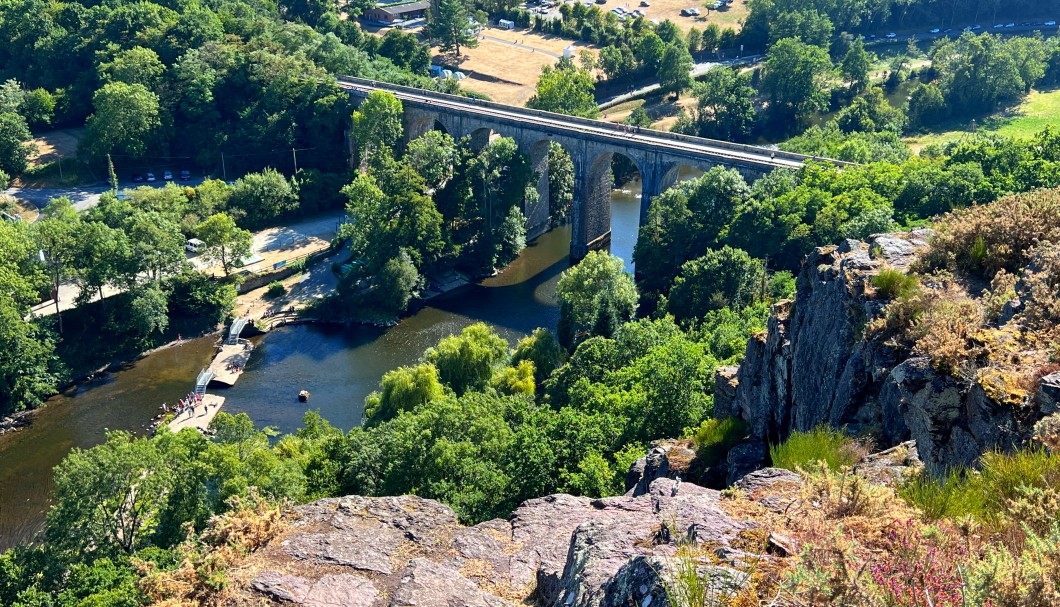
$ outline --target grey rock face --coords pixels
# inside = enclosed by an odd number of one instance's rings
[[[1011,450],[1026,443],[1029,434],[1015,420],[1013,407],[999,405],[988,398],[980,385],[967,383],[951,376],[944,376],[934,372],[927,357],[909,358],[893,369],[892,375],[900,391],[900,409],[927,470],[940,476],[953,468],[973,466],[983,452],[994,449]]]
[[[695,452],[683,444],[677,444],[677,441],[664,441],[658,445],[651,448],[646,456],[635,461],[631,466],[626,476],[626,496],[635,497],[647,493],[651,485],[656,479],[663,478],[677,479],[681,477],[683,469],[673,464],[674,460],[685,463],[690,462],[696,456]]]
[[[261,572],[245,582],[247,604],[293,604],[311,607],[349,606],[358,607],[501,607],[530,601],[539,605],[591,607],[662,606],[667,604],[660,576],[671,570],[678,540],[727,549],[738,533],[754,524],[734,519],[722,509],[720,492],[666,477],[654,479],[642,495],[592,499],[559,494],[524,502],[508,520],[493,520],[471,527],[460,526],[449,507],[413,496],[382,498],[349,497],[323,500],[294,509],[288,530],[252,557],[260,562],[247,569]],[[725,569],[711,578],[729,584],[742,579],[738,573]]]
[[[935,374],[926,358],[909,358],[907,353],[884,341],[865,337],[866,324],[882,315],[886,302],[873,296],[872,277],[882,268],[907,268],[931,234],[922,230],[900,235],[886,234],[873,236],[866,244],[848,239],[837,246],[818,248],[808,256],[796,281],[795,301],[778,303],[772,311],[765,334],[750,339],[739,370],[719,369],[716,376],[715,415],[720,418],[739,417],[748,423],[753,438],[730,452],[730,483],[764,460],[754,461],[766,442],[779,442],[794,430],[805,431],[822,424],[876,434],[884,447],[914,439],[926,469],[937,474],[956,467],[974,465],[984,450],[1013,448],[1026,444],[1034,421],[1060,409],[1060,377],[1044,377],[1034,400],[1037,409],[1028,420],[1014,418],[1012,407],[995,404],[976,382]]]

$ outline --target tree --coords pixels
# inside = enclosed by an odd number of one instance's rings
[[[30,140],[31,135],[25,120],[20,115],[10,112],[0,113],[0,170],[12,176],[20,174],[26,169],[31,148],[25,141]]]
[[[456,143],[450,135],[441,131],[431,130],[410,142],[407,147],[406,158],[411,165],[424,179],[430,188],[438,188],[453,176],[457,158]]]
[[[544,328],[537,328],[527,337],[519,341],[511,357],[511,364],[515,365],[523,361],[528,361],[534,365],[534,382],[539,388],[543,388],[545,382],[556,368],[563,364],[565,357],[565,352],[552,332]]]
[[[52,296],[55,302],[56,315],[59,320],[59,332],[63,333],[63,325],[59,299],[59,288],[62,282],[71,272],[76,259],[77,245],[75,235],[81,220],[70,200],[65,197],[51,200],[45,211],[45,217],[34,225],[34,232],[51,281]]]
[[[508,346],[507,342],[488,325],[480,322],[467,327],[457,336],[450,336],[442,339],[436,347],[427,350],[423,357],[424,362],[434,365],[438,370],[441,381],[459,396],[471,390],[480,391],[488,385],[495,367],[506,358]]]
[[[679,320],[702,318],[711,310],[727,307],[738,310],[751,304],[759,298],[764,283],[765,271],[763,262],[752,258],[744,251],[725,246],[720,249],[709,251],[706,255],[683,264],[667,299],[666,311]]]
[[[243,212],[246,225],[257,228],[266,226],[297,210],[299,200],[296,185],[273,168],[267,168],[260,173],[250,173],[239,179],[231,189],[229,204],[230,209],[237,209]]]
[[[137,291],[130,305],[132,322],[139,334],[146,337],[154,333],[163,333],[169,326],[168,306],[168,299],[166,293],[156,284],[150,284]]]
[[[148,545],[151,535],[158,523],[169,485],[170,469],[158,450],[146,439],[135,439],[125,432],[110,432],[104,445],[88,450],[74,449],[56,469],[53,503],[47,519],[46,534],[51,544],[72,550],[130,553]]]
[[[396,316],[405,311],[411,298],[418,293],[424,282],[411,257],[406,249],[401,249],[396,256],[386,261],[378,275],[373,277],[373,289],[366,298],[365,305],[390,316]]]
[[[365,427],[371,427],[395,416],[402,411],[410,411],[418,406],[444,396],[444,388],[440,380],[438,369],[432,364],[422,364],[410,367],[400,367],[384,374],[380,383],[380,390],[372,393],[365,399]]]
[[[747,142],[754,131],[756,117],[753,100],[756,91],[750,86],[750,77],[733,69],[719,67],[708,72],[704,77],[701,84],[695,85],[693,90],[697,100],[691,124],[695,135],[734,142]]]
[[[858,94],[868,86],[868,76],[871,65],[871,59],[861,40],[857,39],[851,45],[844,56],[841,63],[840,72],[844,79],[849,82],[851,93]]]
[[[943,93],[939,87],[933,83],[920,83],[911,91],[907,111],[909,126],[914,129],[919,129],[936,124],[945,118],[948,112],[948,108]]]
[[[586,70],[577,67],[568,59],[565,64],[562,60],[557,67],[543,66],[541,76],[537,83],[535,95],[525,104],[530,108],[589,118],[596,118],[599,112],[594,96],[595,85],[591,76]]]
[[[155,51],[144,47],[137,46],[130,49],[118,52],[110,62],[101,63],[98,69],[101,81],[106,83],[121,82],[128,84],[139,84],[150,90],[156,90],[162,78],[165,68]]]
[[[95,111],[88,119],[84,137],[79,148],[89,158],[100,158],[109,153],[119,153],[131,155],[140,155],[146,150],[150,139],[161,125],[159,97],[141,84],[129,84],[122,82],[111,82],[98,89],[92,98]]]
[[[371,153],[382,147],[392,148],[402,135],[403,131],[402,121],[403,109],[401,102],[391,93],[384,91],[372,91],[352,115],[353,129],[353,136],[358,145],[358,150],[361,155],[362,166],[366,165]]]
[[[30,127],[34,129],[44,127],[50,124],[53,116],[56,104],[55,96],[43,88],[37,88],[27,92],[22,104],[20,112]]]
[[[659,64],[658,77],[662,91],[679,94],[691,86],[692,80],[691,73],[694,63],[686,45],[677,40],[668,45]]]
[[[131,258],[136,262],[134,274],[145,273],[154,280],[159,280],[163,277],[178,272],[185,262],[184,246],[185,240],[179,226],[170,217],[156,211],[146,211],[133,214],[126,222],[125,229],[131,249]]]
[[[38,406],[47,397],[54,393],[58,382],[53,340],[50,335],[35,324],[25,321],[26,306],[17,305],[13,298],[0,295],[0,413]],[[6,278],[10,275],[0,271],[0,278]]]
[[[103,287],[109,284],[114,284],[124,277],[130,282],[135,280],[136,269],[132,262],[127,235],[122,230],[109,227],[101,223],[81,221],[77,225],[73,232],[75,274],[80,288],[79,303],[87,303],[96,294],[103,301]]]
[[[439,41],[439,45],[443,53],[452,53],[459,58],[461,47],[472,48],[478,46],[478,38],[469,20],[469,10],[466,0],[439,0],[434,3],[428,14],[427,30],[430,37]]]
[[[715,167],[700,177],[682,182],[653,199],[645,221],[641,228],[634,254],[640,280],[640,288],[646,293],[658,293],[667,289],[683,263],[719,246],[727,227],[750,196],[750,189],[741,175],[733,169]]]
[[[230,274],[231,270],[240,259],[251,255],[252,235],[249,231],[238,228],[234,220],[227,213],[216,213],[200,223],[196,231],[198,236],[203,242],[205,247],[202,253],[202,257],[212,263],[220,263],[226,277]]]
[[[634,47],[634,55],[639,62],[645,73],[654,74],[658,70],[666,50],[666,44],[658,35],[650,31],[641,37]]]
[[[827,49],[831,41],[834,27],[827,15],[822,14],[815,10],[786,10],[778,12],[774,20],[770,25],[770,38],[773,43],[786,38],[797,38],[807,44]]]
[[[421,43],[416,35],[406,33],[397,28],[391,28],[385,34],[379,47],[379,54],[390,59],[396,65],[415,74],[423,75],[427,73],[431,59],[430,46]]]
[[[549,201],[550,217],[555,225],[565,220],[569,215],[573,202],[574,172],[573,161],[561,144],[553,141],[549,143],[548,163]]]
[[[637,68],[637,61],[632,52],[628,46],[607,46],[601,49],[599,55],[599,64],[609,80],[618,80],[632,77]]]
[[[560,305],[560,340],[568,349],[578,341],[593,333],[592,329],[598,326],[601,319],[608,320],[612,318],[624,322],[634,317],[637,306],[638,294],[631,275],[623,271],[623,263],[621,259],[603,251],[592,251],[580,262],[562,273],[555,292]]]
[[[790,120],[803,121],[813,113],[824,110],[827,106],[832,64],[825,50],[791,38],[785,38],[773,45],[767,54],[766,72],[762,82],[762,88],[769,98],[770,115],[776,125]]]

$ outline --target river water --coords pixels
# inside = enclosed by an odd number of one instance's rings
[[[286,433],[297,429],[307,408],[316,409],[337,428],[348,429],[360,423],[364,397],[377,387],[381,375],[394,367],[416,363],[425,348],[475,322],[487,321],[512,343],[537,327],[555,328],[559,316],[554,291],[560,273],[568,266],[570,227],[560,227],[537,239],[503,272],[478,284],[435,299],[391,328],[300,326],[285,327],[255,340],[258,346],[237,386],[215,392],[226,397],[224,412],[247,412],[259,426],[271,425]],[[52,470],[73,448],[87,448],[103,442],[105,429],[142,433],[163,402],[173,403],[191,389],[197,372],[212,360],[214,337],[210,336],[154,352],[125,369],[51,399],[35,413],[32,426],[0,438],[0,550],[31,539],[41,526],[53,487]],[[612,203],[613,252],[631,265],[639,214],[639,183],[615,192]],[[297,402],[297,392],[306,388],[313,394],[308,405]]]

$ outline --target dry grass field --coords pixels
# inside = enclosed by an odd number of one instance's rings
[[[575,42],[555,36],[524,30],[509,30],[492,27],[481,30],[478,48],[462,49],[462,55],[457,62],[447,56],[435,55],[433,62],[450,66],[458,62],[458,69],[469,77],[461,83],[466,89],[489,96],[493,101],[522,106],[532,96],[543,66],[555,64],[567,46],[575,46],[579,52],[584,49],[595,50],[585,42]]]

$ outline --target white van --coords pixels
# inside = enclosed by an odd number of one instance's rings
[[[195,238],[191,238],[186,241],[185,248],[187,252],[194,253],[198,253],[200,249],[204,246],[204,242],[199,239]]]

